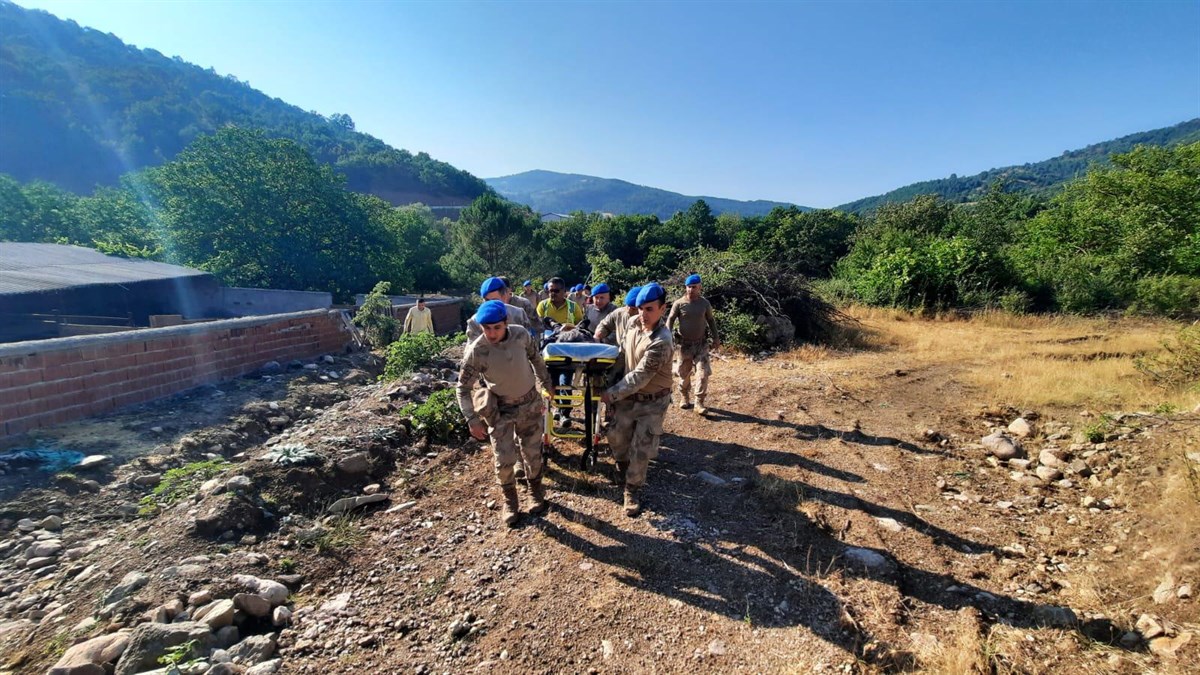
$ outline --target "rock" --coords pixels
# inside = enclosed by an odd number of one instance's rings
[[[1050,467],[1052,468],[1061,469],[1065,466],[1064,462],[1054,449],[1044,449],[1039,453],[1038,460],[1041,465]]]
[[[245,675],[273,675],[280,670],[282,663],[282,659],[272,659],[253,666],[245,671]]]
[[[35,543],[27,551],[26,555],[30,558],[36,558],[53,556],[57,556],[61,551],[63,547],[60,541],[56,539],[50,539]]]
[[[197,609],[192,615],[192,621],[202,622],[208,625],[210,629],[215,631],[226,626],[232,625],[235,611],[235,606],[233,601],[229,599],[219,599]]]
[[[204,672],[204,675],[244,675],[245,669],[243,666],[227,662],[215,662],[208,670]]]
[[[26,568],[32,570],[48,567],[55,564],[56,559],[52,557],[35,557],[27,560],[26,564]]]
[[[1038,605],[1034,607],[1033,614],[1035,622],[1042,626],[1051,627],[1067,627],[1075,625],[1079,620],[1073,611],[1067,607],[1052,605]]]
[[[1091,468],[1087,463],[1087,462],[1081,459],[1074,459],[1068,465],[1068,470],[1073,473],[1077,474],[1082,477],[1087,477],[1092,474]]]
[[[374,483],[368,485],[363,488],[363,493],[366,495],[371,495],[379,493],[381,490],[381,485],[378,483]]]
[[[1020,442],[1000,432],[996,432],[981,439],[981,443],[997,458],[1003,460],[1008,460],[1024,456],[1024,452]]]
[[[284,605],[287,601],[289,592],[286,586],[277,581],[259,578],[251,575],[238,574],[232,576],[231,580],[252,592],[268,600],[272,606]]]
[[[364,452],[357,452],[346,456],[337,461],[336,468],[341,472],[352,476],[369,473],[370,468],[370,458],[368,454]]]
[[[232,600],[235,607],[240,610],[253,617],[259,618],[268,616],[271,612],[272,608],[271,602],[265,598],[255,594],[239,593],[234,595]]]
[[[697,478],[710,485],[719,487],[727,485],[727,481],[722,478],[707,471],[701,471],[696,474]]]
[[[894,519],[890,518],[886,518],[876,517],[875,520],[880,528],[893,532],[899,532],[903,531],[903,526]]]
[[[1193,587],[1189,584],[1181,584],[1176,591],[1176,597],[1180,599],[1190,599],[1193,595]]]
[[[275,608],[272,617],[272,622],[274,626],[281,627],[291,624],[292,612],[287,606],[280,606]]]
[[[234,663],[245,665],[254,665],[264,661],[274,654],[277,642],[275,634],[250,636],[229,648],[228,652]]]
[[[868,548],[850,547],[843,554],[844,559],[854,567],[864,569],[869,572],[885,574],[894,571],[894,565],[891,560],[882,554]]]
[[[108,464],[111,459],[111,456],[105,455],[91,455],[83,458],[74,468],[81,471],[93,469]]]
[[[1029,436],[1033,433],[1033,427],[1028,421],[1023,418],[1017,418],[1007,426],[1007,431],[1017,438],[1025,438]]]
[[[283,366],[277,361],[268,361],[261,366],[260,372],[264,374],[274,374],[283,372]]]
[[[150,576],[142,572],[129,572],[124,576],[119,584],[111,590],[103,599],[102,604],[109,605],[119,601],[139,590],[149,582]]]
[[[264,522],[264,517],[261,509],[241,495],[227,493],[206,498],[201,506],[201,514],[196,517],[193,524],[196,533],[202,536],[213,536],[228,531],[251,530],[260,528]]]
[[[119,632],[97,637],[69,648],[49,671],[47,675],[105,675],[106,671],[104,664],[116,661],[125,651],[130,640],[129,632]]]
[[[1161,657],[1171,658],[1175,658],[1178,649],[1191,641],[1192,633],[1184,631],[1172,638],[1164,636],[1153,639],[1149,641],[1149,648],[1151,652]]]
[[[1157,586],[1152,595],[1155,604],[1164,604],[1171,601],[1175,598],[1176,582],[1173,573],[1167,572],[1161,583]]]
[[[235,476],[226,481],[225,485],[228,490],[240,492],[247,492],[253,489],[253,482],[248,476],[241,475]]]
[[[150,473],[140,475],[134,478],[132,482],[137,486],[150,487],[157,485],[162,480],[162,473]]]
[[[1165,634],[1165,629],[1157,618],[1143,612],[1139,617],[1135,625],[1135,627],[1144,640],[1150,640]]]
[[[1007,460],[1008,465],[1013,468],[1023,471],[1027,469],[1032,462],[1030,461],[1032,460],[1015,458]]]
[[[227,626],[218,630],[215,634],[216,645],[217,644],[223,647],[228,647],[237,643],[240,639],[240,633],[237,626]]]
[[[336,594],[334,598],[323,603],[318,610],[318,614],[325,615],[334,616],[343,612],[348,608],[351,597],[351,593],[347,592]]]
[[[38,525],[42,529],[50,531],[58,531],[62,526],[63,520],[60,516],[54,515],[50,515],[43,519]]]
[[[354,497],[343,498],[336,501],[329,507],[328,512],[335,514],[339,514],[348,512],[365,505],[387,500],[389,496],[382,494],[373,494]]]
[[[171,624],[144,623],[133,629],[127,646],[116,666],[114,675],[132,675],[156,668],[158,664],[157,659],[166,654],[168,649],[194,640],[198,643],[196,652],[200,654],[206,653],[213,645],[215,639],[206,624],[195,622],[180,622]]]
[[[409,501],[391,507],[383,513],[392,513],[405,510],[413,507],[418,503],[415,501]],[[494,508],[493,506],[488,508]]]
[[[1035,473],[1039,479],[1046,483],[1050,483],[1059,479],[1062,477],[1062,472],[1055,468],[1043,465],[1039,465],[1035,470]]]
[[[470,628],[470,624],[460,619],[457,619],[448,626],[447,633],[451,639],[458,639],[466,635]]]
[[[191,606],[201,606],[209,604],[212,600],[212,593],[206,589],[191,594],[188,598],[188,604]]]

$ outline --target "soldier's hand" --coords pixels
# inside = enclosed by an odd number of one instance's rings
[[[469,431],[472,437],[480,441],[486,440],[486,430],[482,422],[477,420],[471,422],[469,425]]]
[[[713,339],[711,345],[711,349],[715,351],[719,349],[721,345],[720,341],[717,339]]]

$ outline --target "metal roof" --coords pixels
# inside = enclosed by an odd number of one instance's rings
[[[0,242],[0,295],[10,295],[41,292],[84,286],[127,283],[185,277],[208,276],[206,272],[186,267],[139,259],[130,259],[106,255],[94,250],[78,246],[38,243]]]

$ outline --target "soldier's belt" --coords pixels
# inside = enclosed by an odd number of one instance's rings
[[[638,402],[645,402],[658,400],[670,395],[672,390],[668,388],[655,393],[646,393],[638,392],[628,397],[630,400]]]
[[[530,389],[526,394],[516,398],[510,399],[500,398],[499,406],[506,408],[513,408],[532,402],[538,398],[538,393],[535,387]]]

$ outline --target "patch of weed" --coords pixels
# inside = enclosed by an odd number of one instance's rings
[[[348,514],[342,514],[331,518],[323,525],[321,534],[316,537],[314,544],[318,552],[335,551],[341,551],[359,545],[365,540],[366,536],[358,526],[357,519]]]

